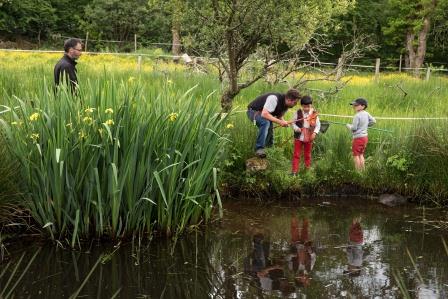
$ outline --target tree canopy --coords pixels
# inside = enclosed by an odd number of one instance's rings
[[[406,56],[408,66],[420,66],[426,63],[448,63],[448,0],[418,0],[414,1],[398,0],[298,0],[265,1],[257,0],[246,1],[226,0],[122,0],[0,0],[0,41],[24,39],[40,45],[40,40],[47,46],[61,43],[64,36],[85,37],[88,30],[90,38],[131,42],[136,34],[143,45],[151,42],[181,44],[186,45],[171,48],[175,54],[188,50],[201,55],[215,55],[228,47],[223,38],[232,28],[232,38],[239,51],[244,50],[249,56],[260,50],[280,53],[299,48],[318,35],[333,46],[322,57],[335,62],[341,54],[344,45],[350,42],[354,35],[365,35],[379,47],[366,53],[368,59],[380,57],[387,63],[396,64],[400,55]],[[97,50],[114,45],[109,43],[92,43],[91,48]],[[60,35],[61,39],[52,41],[50,37]]]

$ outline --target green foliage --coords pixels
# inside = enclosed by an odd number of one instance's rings
[[[87,83],[77,98],[73,98],[65,89],[59,91],[55,97],[50,87],[41,89],[32,106],[27,101],[14,97],[9,98],[8,110],[0,121],[3,129],[8,138],[6,145],[20,163],[20,169],[24,178],[27,194],[30,199],[29,208],[34,219],[55,239],[70,237],[72,248],[81,238],[93,235],[117,238],[138,232],[146,232],[155,229],[170,234],[183,231],[187,225],[209,219],[213,206],[220,200],[216,188],[216,162],[222,153],[225,140],[218,133],[223,121],[216,112],[215,105],[206,103],[200,105],[192,99],[191,90],[180,94],[167,85],[149,94],[144,94],[139,83],[123,82],[104,78],[94,83]]]
[[[152,31],[150,27],[156,25],[154,21],[160,22],[161,17],[157,15],[151,16],[148,4],[146,0],[119,1],[120,0],[94,0],[85,7],[85,16],[81,24],[82,29],[89,32],[90,36],[94,39],[99,39],[125,41],[133,41],[135,33],[142,39]],[[153,32],[156,28],[152,27]]]
[[[387,158],[386,165],[400,172],[404,172],[408,171],[410,164],[409,165],[410,162],[405,158],[407,157],[397,154],[396,154]]]
[[[0,32],[3,32],[11,34],[21,34],[31,36],[36,36],[40,33],[44,36],[45,34],[49,33],[54,26],[56,19],[55,10],[52,6],[50,1],[46,0],[41,1],[25,0],[11,0],[2,2],[0,13]]]

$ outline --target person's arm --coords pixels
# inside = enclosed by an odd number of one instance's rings
[[[320,121],[319,117],[316,117],[316,125],[314,130],[311,136],[311,140],[312,142],[320,131],[321,124]]]
[[[56,65],[54,69],[54,82],[56,86],[59,85],[60,81],[60,69],[58,65]]]
[[[264,118],[268,120],[278,124],[281,126],[286,127],[288,126],[288,122],[287,122],[282,119],[277,118],[272,115],[271,113],[275,111],[275,109],[277,106],[278,102],[278,98],[274,95],[270,95],[266,100],[266,102],[262,110],[261,115]]]
[[[61,67],[60,72],[63,76],[65,80],[65,81],[73,90],[76,88],[77,84],[77,78],[76,73],[74,67],[67,65],[65,65]]]
[[[289,126],[288,122],[285,121],[285,120],[274,117],[267,109],[263,108],[261,115],[264,118],[268,120],[278,124],[281,126],[285,127]]]
[[[297,132],[300,132],[301,130],[297,125],[296,123],[298,119],[298,115],[297,110],[294,114],[294,118],[292,119],[296,120],[292,123],[293,130]]]
[[[353,119],[353,120],[352,124],[347,124],[347,128],[353,132],[357,130],[358,130],[359,122],[359,117],[357,113]]]
[[[375,123],[376,125],[376,120],[372,115],[368,114],[368,127],[370,127],[374,125]]]
[[[316,117],[316,125],[314,131],[315,134],[318,134],[320,132],[321,124],[319,117]]]

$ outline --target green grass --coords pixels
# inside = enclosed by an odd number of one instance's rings
[[[260,191],[260,187],[264,187],[267,192],[273,191],[280,193],[291,191],[306,191],[312,194],[337,190],[346,185],[356,185],[366,192],[378,193],[387,192],[398,192],[423,202],[446,204],[448,196],[448,173],[447,120],[383,120],[379,119],[375,128],[392,130],[392,133],[369,130],[369,143],[366,154],[367,160],[365,173],[359,174],[354,170],[351,154],[351,135],[344,126],[332,124],[326,133],[318,136],[313,149],[313,168],[311,172],[302,174],[292,182],[286,175],[290,170],[290,160],[292,156],[293,142],[291,129],[275,129],[276,146],[280,148],[280,154],[275,150],[275,168],[262,175],[245,174],[241,176],[230,175],[227,184],[235,186],[244,185],[243,189]],[[430,81],[419,80],[404,74],[400,75],[384,75],[378,83],[369,75],[356,75],[348,85],[337,95],[322,97],[318,92],[311,92],[317,108],[321,113],[353,116],[353,110],[348,104],[352,99],[362,96],[369,100],[368,110],[373,116],[402,117],[448,117],[448,105],[445,100],[448,96],[448,78],[440,76],[433,76]],[[244,113],[238,113],[229,120],[236,124],[231,136],[232,146],[228,159],[232,172],[244,170],[244,160],[251,156],[257,130],[249,121]],[[286,85],[272,87],[266,84],[260,83],[244,91],[237,99],[237,104],[242,111],[249,101],[264,92],[272,90],[287,90]],[[317,83],[313,82],[307,88],[324,90],[331,87],[330,83],[321,82]],[[324,120],[349,123],[352,118],[320,117]],[[278,181],[279,177],[284,177],[274,189],[262,183]],[[409,95],[404,96],[397,86],[401,86]],[[292,118],[292,111],[285,118]]]

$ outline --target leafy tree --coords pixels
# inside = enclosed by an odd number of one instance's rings
[[[399,41],[404,46],[406,55],[405,59],[407,67],[416,68],[415,73],[418,74],[418,68],[422,67],[427,50],[427,46],[428,36],[430,32],[432,23],[440,19],[448,7],[448,0],[418,0],[414,1],[398,0],[389,0],[387,8],[388,14],[387,25],[384,29],[384,33],[388,38],[388,43]]]
[[[82,28],[88,32],[92,38],[123,41],[132,41],[135,33],[141,37],[145,37],[150,30],[150,26],[153,22],[150,12],[147,0],[130,0],[126,1],[118,0],[93,0],[85,9],[85,21],[82,21]]]
[[[39,44],[41,37],[49,33],[55,24],[55,20],[54,9],[49,1],[45,0],[38,1],[32,0],[3,0],[0,4],[1,9],[0,12],[0,31],[14,35],[23,35],[31,37],[37,37]]]
[[[222,77],[226,80],[226,87],[221,99],[221,104],[223,111],[229,111],[232,106],[233,98],[243,89],[249,86],[264,76],[273,65],[285,59],[291,59],[291,63],[296,65],[300,62],[299,55],[309,42],[316,30],[323,27],[334,16],[344,13],[353,2],[349,0],[285,0],[281,1],[271,0],[254,0],[250,1],[236,0],[198,0],[189,2],[188,8],[189,18],[189,24],[190,39],[196,49],[204,51],[211,56],[218,57]],[[243,71],[250,58],[262,60],[262,66],[250,76],[242,77]]]
[[[172,55],[179,55],[181,51],[181,33],[183,20],[184,18],[185,0],[149,0],[149,5],[153,11],[161,11],[165,13],[170,16],[171,29],[172,39]]]
[[[56,19],[54,27],[54,31],[68,36],[83,36],[85,32],[82,32],[80,27],[81,21],[84,17],[84,13],[85,7],[93,0],[79,0],[75,1],[69,0],[51,0],[51,4],[54,9],[54,12]]]
[[[386,48],[384,44],[384,37],[382,29],[386,21],[384,12],[384,8],[388,0],[357,0],[355,5],[350,8],[347,13],[339,16],[331,21],[331,25],[324,28],[327,40],[334,45],[329,53],[325,58],[331,59],[335,62],[335,58],[339,58],[342,54],[344,45],[351,43],[356,36],[365,36],[370,43],[379,46],[369,52],[364,54],[369,57],[386,57],[389,53],[393,54],[395,49]]]

